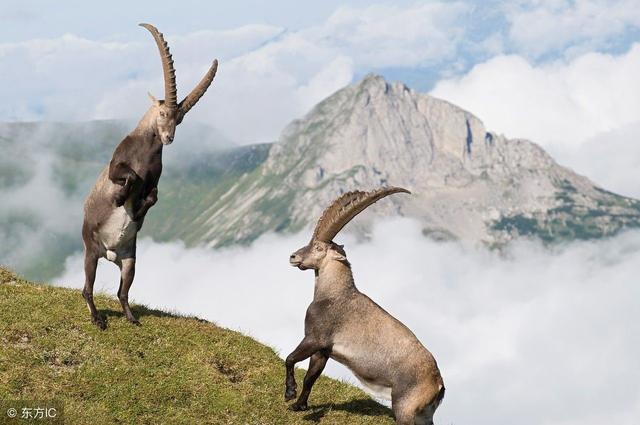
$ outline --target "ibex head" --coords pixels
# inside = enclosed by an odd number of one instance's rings
[[[290,264],[302,270],[312,269],[317,270],[322,266],[324,262],[333,260],[337,261],[346,262],[346,254],[341,245],[338,245],[332,242],[329,243],[317,240],[315,241],[312,240],[309,244],[293,253],[290,257]]]
[[[139,24],[151,33],[155,40],[159,50],[161,58],[163,70],[165,87],[165,100],[158,100],[150,94],[149,95],[152,101],[152,106],[145,116],[148,124],[152,126],[163,145],[167,145],[172,143],[175,133],[176,126],[181,123],[186,114],[198,101],[207,90],[216,74],[218,63],[215,59],[212,65],[198,85],[179,103],[177,103],[177,92],[175,72],[172,57],[167,43],[164,39],[162,34],[152,25],[144,23]]]
[[[333,239],[340,230],[358,214],[377,201],[389,195],[400,192],[410,193],[407,189],[396,187],[388,187],[369,192],[357,191],[346,193],[335,200],[323,213],[318,221],[312,237],[309,244],[293,253],[290,257],[290,264],[302,270],[310,269],[319,270],[327,261],[339,261],[348,264],[345,252],[342,245],[334,244]]]

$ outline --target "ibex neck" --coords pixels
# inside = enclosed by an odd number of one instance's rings
[[[138,123],[136,128],[129,134],[133,136],[137,136],[142,139],[151,141],[156,142],[161,144],[160,139],[157,132],[155,116],[153,112],[149,109]]]
[[[315,286],[314,291],[314,300],[330,298],[338,298],[355,290],[355,284],[350,266],[338,261],[330,261],[316,272]]]

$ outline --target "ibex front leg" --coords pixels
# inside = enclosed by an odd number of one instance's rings
[[[123,205],[128,197],[132,188],[136,181],[140,179],[138,175],[131,169],[129,165],[123,162],[117,162],[111,161],[109,168],[109,178],[114,184],[121,186],[114,195],[114,202],[117,207],[119,207]]]
[[[286,370],[285,389],[285,401],[293,400],[296,396],[296,386],[294,371],[295,364],[308,358],[313,354],[324,348],[322,344],[314,339],[307,336],[305,337],[294,351],[288,355],[285,361]]]
[[[158,191],[157,187],[154,187],[142,202],[139,207],[135,214],[134,219],[136,222],[143,218],[151,207],[157,202],[158,198]]]
[[[307,405],[309,395],[314,384],[317,379],[321,374],[328,360],[328,355],[323,351],[318,351],[311,356],[308,370],[304,378],[302,391],[297,401],[291,405],[291,409],[295,411],[304,410],[308,409],[308,403]]]

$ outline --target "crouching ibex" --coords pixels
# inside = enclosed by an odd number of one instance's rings
[[[410,330],[356,288],[349,263],[342,246],[335,244],[332,240],[342,228],[360,212],[383,197],[400,192],[411,193],[405,189],[392,187],[369,192],[349,192],[335,200],[323,213],[317,224],[310,243],[290,256],[290,264],[302,270],[311,269],[315,270],[315,285],[313,301],[307,309],[305,321],[305,337],[297,347],[286,359],[285,401],[296,397],[296,384],[294,374],[294,364],[311,357],[300,396],[291,408],[295,410],[304,410],[312,387],[330,357],[349,368],[368,390],[380,397],[391,399],[396,422],[403,425],[432,424],[433,415],[444,396],[445,388],[435,359]]]
[[[184,100],[177,104],[177,91],[172,56],[162,34],[152,25],[140,24],[150,32],[154,38],[161,56],[165,88],[165,99],[160,101],[149,95],[153,104],[132,132],[124,138],[116,148],[109,165],[103,169],[85,203],[82,233],[85,250],[85,284],[83,293],[94,323],[101,329],[107,328],[104,319],[98,314],[93,299],[93,289],[98,259],[104,257],[117,264],[121,271],[121,277],[118,296],[127,319],[132,323],[139,324],[131,311],[128,301],[128,293],[134,278],[137,234],[141,228],[147,211],[157,202],[157,187],[162,169],[162,148],[173,141],[176,127],[209,87],[218,68],[216,59],[201,81]]]

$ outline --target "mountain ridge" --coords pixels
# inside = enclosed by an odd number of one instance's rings
[[[563,239],[587,239],[612,235],[624,228],[640,226],[640,202],[604,190],[565,167],[560,166],[538,145],[523,139],[510,139],[486,130],[482,122],[472,114],[446,101],[416,92],[401,83],[388,83],[381,76],[369,75],[360,82],[343,88],[321,102],[302,118],[295,120],[285,128],[259,169],[245,175],[220,198],[225,204],[215,202],[195,220],[203,224],[201,242],[213,247],[238,242],[249,242],[257,235],[270,231],[296,231],[310,225],[336,196],[348,190],[371,189],[384,185],[404,186],[413,191],[414,197],[390,199],[367,212],[364,224],[350,227],[364,231],[371,218],[398,214],[415,218],[423,222],[423,233],[437,239],[455,239],[499,246],[518,236],[536,236],[548,242]]]

